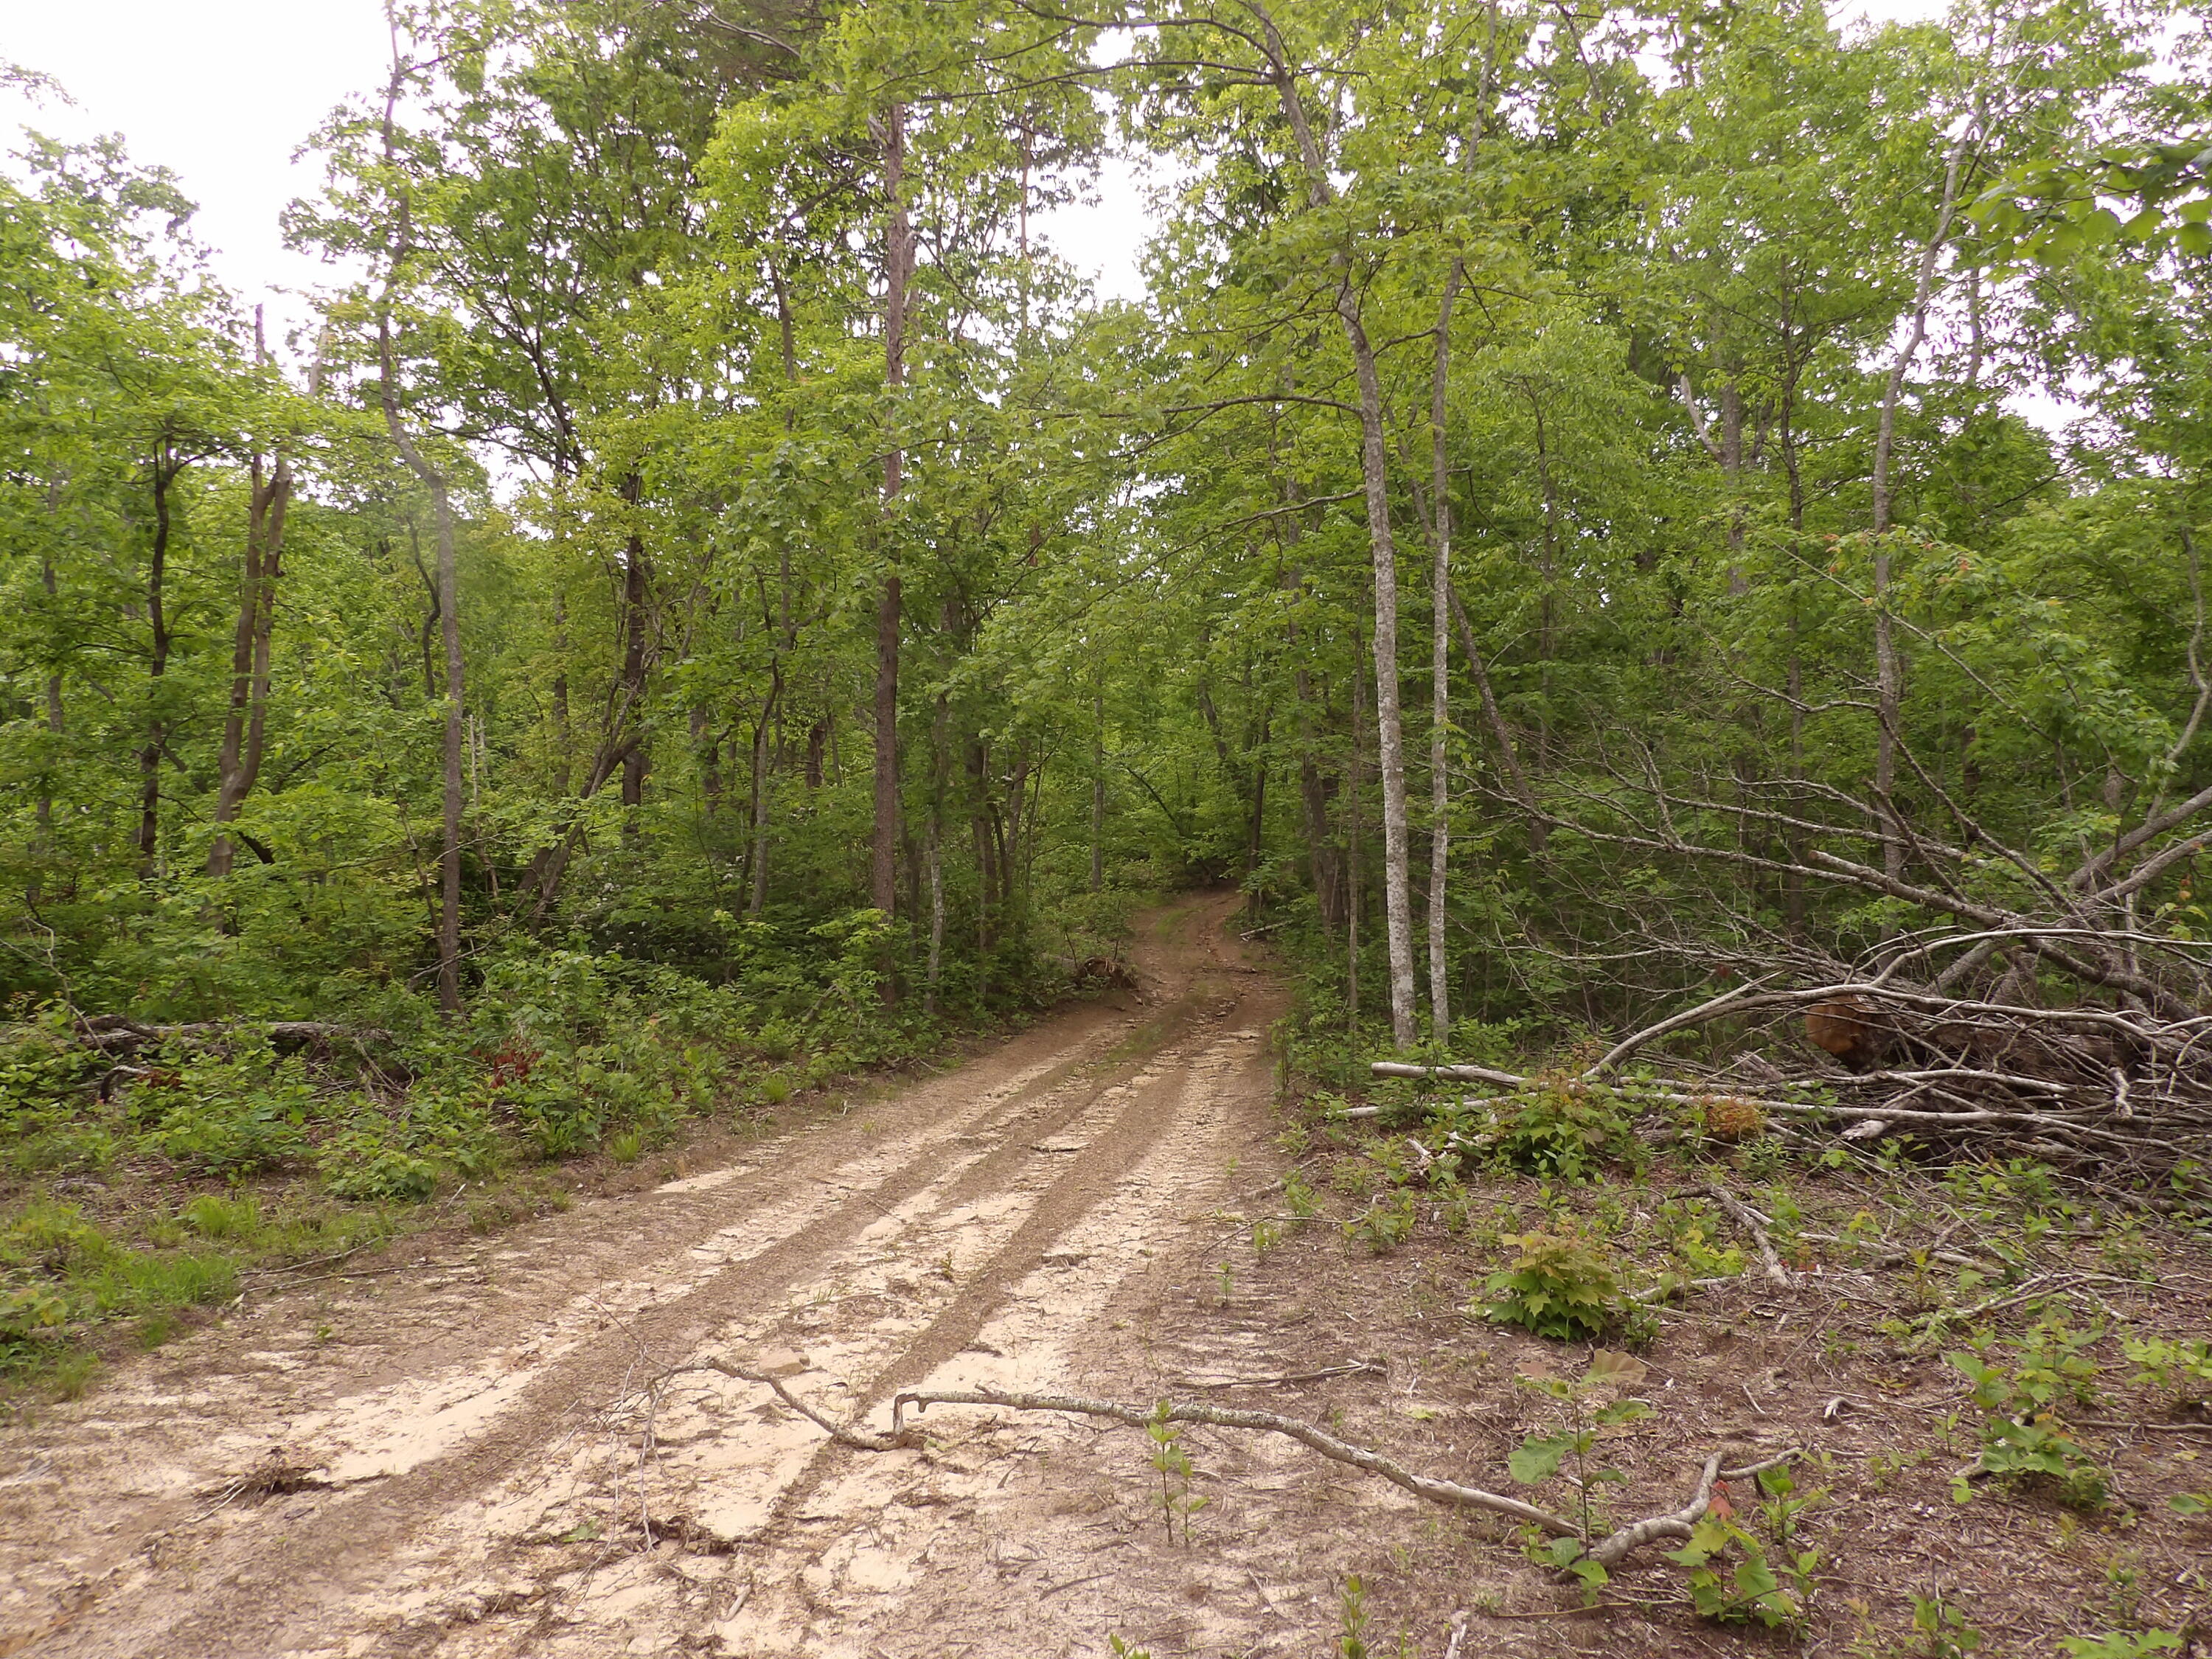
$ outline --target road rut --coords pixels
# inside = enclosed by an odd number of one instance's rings
[[[934,1419],[928,1447],[872,1455],[836,1446],[758,1388],[698,1373],[647,1387],[666,1368],[703,1352],[772,1368],[828,1414],[881,1421],[899,1388],[989,1384],[1103,1389],[1157,1379],[1160,1276],[1200,1273],[1208,1214],[1265,1179],[1269,1031],[1282,998],[1227,931],[1235,900],[1214,895],[1153,917],[1135,954],[1146,1000],[1066,1012],[956,1069],[652,1192],[601,1200],[457,1251],[435,1267],[283,1291],[119,1374],[15,1434],[0,1502],[0,1649],[76,1656],[643,1654],[1013,1655],[1097,1650],[1132,1595],[1159,1596],[1159,1571],[1109,1559],[1133,1528],[1128,1471],[1142,1452],[1078,1423]],[[1250,1639],[1267,1590],[1176,1614],[1185,1641]],[[1292,1359],[1263,1318],[1207,1357],[1231,1368]]]

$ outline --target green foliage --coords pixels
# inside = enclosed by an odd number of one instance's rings
[[[2045,1331],[2043,1341],[2027,1344],[2015,1366],[2007,1367],[1964,1350],[1946,1354],[1946,1360],[1970,1381],[1972,1401],[1983,1413],[1978,1472],[2020,1483],[2046,1487],[2069,1506],[2090,1510],[2101,1509],[2106,1499],[2110,1477],[2081,1445],[2057,1415],[2063,1395],[2086,1385],[2084,1379],[2069,1376],[2066,1368],[2083,1364],[2068,1345],[2073,1339]],[[1972,1486],[1962,1478],[1954,1483],[1954,1496],[1960,1504],[1972,1501]]]
[[[1961,1609],[1946,1599],[1939,1589],[1929,1596],[1912,1592],[1912,1628],[1918,1641],[1919,1652],[1927,1659],[1965,1659],[1984,1650],[1985,1634],[1969,1621]]]
[[[1363,1243],[1376,1255],[1387,1254],[1411,1237],[1417,1222],[1416,1202],[1413,1194],[1402,1190],[1377,1197],[1343,1225],[1346,1238]]]
[[[1367,1588],[1358,1574],[1347,1575],[1340,1590],[1339,1632],[1336,1645],[1337,1659],[1369,1659],[1370,1650],[1364,1638],[1370,1618],[1367,1605]]]
[[[1802,1622],[1812,1596],[1818,1553],[1803,1551],[1775,1564],[1761,1542],[1731,1519],[1710,1514],[1694,1524],[1689,1542],[1667,1558],[1691,1569],[1686,1584],[1698,1615],[1722,1623],[1756,1623],[1769,1628],[1795,1628]]]
[[[272,1169],[304,1153],[307,1142],[303,1132],[314,1109],[313,1091],[303,1062],[295,1057],[279,1060],[264,1045],[246,1044],[230,1053],[186,1054],[171,1068],[158,1066],[131,1094],[131,1115],[143,1127],[149,1146],[190,1173],[232,1176]]]
[[[1188,1548],[1191,1542],[1191,1521],[1211,1500],[1190,1489],[1195,1468],[1182,1443],[1183,1425],[1170,1419],[1170,1402],[1162,1400],[1147,1417],[1146,1430],[1152,1446],[1151,1462],[1159,1478],[1159,1501],[1164,1527],[1171,1543],[1179,1526],[1182,1544]]]
[[[1538,1335],[1557,1341],[1586,1340],[1601,1336],[1628,1318],[1631,1310],[1616,1265],[1599,1247],[1577,1237],[1535,1232],[1506,1237],[1503,1242],[1517,1251],[1513,1261],[1486,1280],[1488,1299],[1481,1311],[1492,1322],[1517,1325]]]
[[[2060,1650],[2071,1659],[2142,1659],[2157,1653],[2185,1651],[2191,1640],[2185,1632],[2154,1629],[2134,1632],[2112,1632],[2093,1637],[2063,1637],[2058,1639]]]
[[[1595,1179],[1607,1164],[1627,1160],[1636,1149],[1629,1117],[1614,1092],[1601,1086],[1561,1079],[1545,1081],[1530,1091],[1515,1096],[1499,1110],[1488,1138],[1497,1157],[1507,1165],[1523,1173],[1573,1182]]]
[[[2170,1394],[2176,1407],[2201,1406],[2212,1400],[2212,1342],[2204,1339],[2125,1338],[2122,1341],[2124,1356],[2139,1368],[2133,1381],[2138,1384],[2155,1387]]]

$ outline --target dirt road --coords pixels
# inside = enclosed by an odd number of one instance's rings
[[[891,1393],[905,1386],[1041,1385],[1132,1397],[1306,1368],[1337,1357],[1271,1299],[1240,1303],[1224,1256],[1250,1254],[1222,1214],[1276,1172],[1266,1123],[1279,989],[1238,948],[1218,896],[1153,916],[1134,954],[1144,995],[1066,1012],[962,1066],[716,1168],[463,1245],[428,1267],[316,1282],[249,1302],[220,1326],[119,1369],[83,1401],[47,1411],[0,1452],[0,1650],[84,1656],[703,1654],[999,1656],[1103,1653],[1109,1629],[1170,1651],[1293,1650],[1328,1622],[1330,1565],[1216,1528],[1214,1549],[1170,1545],[1143,1436],[1091,1425],[940,1407],[927,1448],[872,1455],[837,1447],[756,1386],[695,1374],[648,1395],[647,1379],[699,1353],[773,1370],[830,1415],[884,1421]],[[1263,1492],[1327,1478],[1260,1445],[1226,1452],[1209,1476]]]

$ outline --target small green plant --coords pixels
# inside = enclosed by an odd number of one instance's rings
[[[1149,1650],[1126,1642],[1118,1633],[1109,1633],[1108,1638],[1109,1654],[1115,1659],[1153,1659]]]
[[[1343,1224],[1346,1241],[1363,1243],[1376,1255],[1387,1254],[1406,1242],[1413,1234],[1417,1218],[1415,1197],[1412,1193],[1401,1189],[1393,1198],[1375,1200],[1361,1213]]]
[[[635,1128],[621,1131],[609,1140],[607,1149],[609,1157],[619,1164],[629,1164],[636,1163],[642,1154],[644,1145],[641,1133]]]
[[[2090,1637],[2060,1638],[2059,1647],[2069,1659],[2142,1659],[2152,1654],[2184,1651],[2189,1639],[2181,1632],[2161,1629],[2133,1632],[2114,1632]]]
[[[2104,1506],[2109,1489],[2109,1476],[2081,1447],[2056,1413],[2064,1376],[2051,1366],[2047,1351],[2038,1356],[2039,1363],[2008,1369],[1990,1362],[1978,1354],[1960,1350],[1946,1355],[1947,1361],[1970,1380],[1973,1402],[1983,1413],[1981,1432],[1983,1449],[1974,1469],[2020,1485],[2046,1486],[2069,1506],[2092,1510]],[[1954,1502],[1971,1503],[1973,1489],[1963,1474],[1953,1482]]]
[[[1358,1574],[1348,1575],[1340,1592],[1340,1632],[1337,1644],[1338,1659],[1369,1659],[1370,1651],[1364,1638],[1370,1616],[1366,1607],[1366,1588]]]
[[[1625,1394],[1646,1375],[1644,1364],[1626,1354],[1599,1350],[1582,1378],[1525,1380],[1559,1404],[1564,1421],[1558,1432],[1527,1437],[1508,1456],[1508,1471],[1517,1483],[1535,1486],[1556,1478],[1571,1459],[1578,1510],[1578,1536],[1540,1540],[1531,1548],[1533,1559],[1575,1577],[1591,1595],[1610,1580],[1607,1568],[1587,1556],[1586,1542],[1596,1528],[1596,1496],[1604,1486],[1622,1483],[1626,1477],[1616,1468],[1591,1467],[1590,1457],[1602,1429],[1642,1419],[1651,1412],[1648,1402]]]
[[[203,1237],[219,1240],[249,1237],[260,1230],[261,1219],[258,1200],[250,1194],[235,1200],[204,1194],[188,1201],[179,1212],[179,1219]]]
[[[1251,1244],[1255,1256],[1263,1258],[1281,1243],[1285,1234],[1282,1224],[1271,1218],[1261,1218],[1252,1224]]]
[[[1505,1268],[1488,1278],[1482,1313],[1492,1322],[1520,1326],[1541,1337],[1563,1342],[1598,1339],[1625,1321],[1631,1310],[1613,1262],[1585,1240],[1571,1236],[1534,1232],[1503,1239],[1519,1253]]]
[[[1721,1623],[1756,1623],[1769,1628],[1794,1628],[1802,1622],[1812,1593],[1817,1552],[1785,1555],[1778,1570],[1763,1544],[1717,1505],[1693,1526],[1690,1540],[1681,1549],[1669,1553],[1668,1559],[1692,1569],[1686,1583],[1699,1616]]]
[[[1286,1205],[1293,1218],[1301,1221],[1310,1219],[1320,1213],[1322,1206],[1319,1194],[1302,1171],[1294,1169],[1285,1176],[1284,1187]]]
[[[1182,1443],[1183,1426],[1170,1420],[1170,1402],[1159,1401],[1147,1419],[1146,1429],[1153,1447],[1150,1462],[1160,1477],[1160,1501],[1164,1528],[1170,1541],[1173,1542],[1179,1524],[1185,1547],[1191,1544],[1191,1520],[1211,1500],[1191,1491],[1191,1482],[1195,1468]]]
[[[1939,1586],[1925,1597],[1915,1591],[1911,1597],[1913,1607],[1912,1626],[1923,1659],[1966,1659],[1982,1650],[1986,1638],[1982,1632],[1970,1622],[1956,1606],[1946,1601]]]
[[[2175,1407],[2201,1407],[2212,1400],[2212,1342],[2197,1339],[2170,1340],[2163,1338],[2125,1339],[2122,1341],[2124,1356],[2139,1369],[2132,1380],[2140,1386],[2153,1386],[2170,1392]]]
[[[1522,1173],[1579,1183],[1595,1178],[1607,1164],[1631,1160],[1637,1149],[1629,1115],[1611,1090],[1575,1079],[1540,1079],[1535,1086],[1503,1105],[1486,1139],[1498,1161]]]

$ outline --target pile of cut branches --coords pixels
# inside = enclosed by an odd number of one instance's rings
[[[1739,1123],[1753,1115],[1802,1132],[1835,1131],[1853,1142],[1899,1135],[1941,1148],[2036,1158],[2085,1173],[2165,1176],[2184,1163],[2212,1161],[2212,1015],[2194,1013],[2177,987],[2158,999],[2124,995],[2053,1007],[1959,994],[1903,970],[1930,957],[1937,942],[1969,954],[1992,939],[2044,940],[2051,929],[1924,939],[1893,952],[1882,969],[1790,986],[1786,970],[1698,1000],[1627,1036],[1576,1075],[1551,1081],[1569,1088],[1621,1082],[1631,1064],[1681,1033],[1725,1028],[1736,1057],[1723,1065],[1674,1056],[1638,1065],[1632,1089],[1665,1103],[1705,1109]],[[1530,1088],[1535,1079],[1489,1067],[1381,1061],[1375,1073]],[[2166,957],[2196,970],[2195,950],[2175,940],[2155,940]]]

